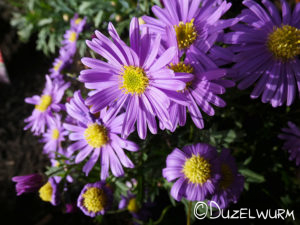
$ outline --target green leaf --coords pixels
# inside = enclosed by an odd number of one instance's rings
[[[52,18],[44,18],[46,19],[42,19],[38,22],[38,26],[43,26],[49,24],[50,24],[54,21],[53,20]]]
[[[246,181],[254,183],[261,183],[265,181],[265,180],[264,176],[260,175],[257,173],[251,170],[247,169],[240,169],[239,171],[244,177],[245,175]]]

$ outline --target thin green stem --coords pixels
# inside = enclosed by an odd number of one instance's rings
[[[190,219],[191,217],[191,211],[192,203],[190,200],[188,204],[187,220],[187,225],[190,225],[191,223]]]

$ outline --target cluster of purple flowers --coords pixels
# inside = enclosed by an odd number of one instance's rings
[[[273,107],[292,104],[295,98],[297,85],[300,93],[300,3],[292,12],[286,1],[282,0],[282,17],[273,3],[267,0],[262,1],[265,8],[251,0],[247,0],[242,3],[247,6],[238,17],[224,20],[220,18],[232,7],[230,2],[219,0],[164,0],[163,7],[153,6],[152,11],[156,18],[145,16],[140,19],[132,18],[129,30],[129,46],[121,39],[112,23],[108,23],[109,38],[97,30],[91,41],[87,39],[86,44],[104,60],[86,57],[82,58],[82,63],[88,68],[80,72],[79,80],[90,91],[85,99],[78,89],[69,102],[64,105],[60,103],[65,91],[71,85],[64,82],[61,72],[71,62],[76,50],[76,41],[86,21],[75,16],[71,21],[71,29],[65,33],[59,57],[54,61],[50,76],[46,76],[47,83],[42,95],[24,99],[27,103],[34,104],[35,108],[32,115],[24,121],[28,123],[24,129],[30,129],[36,135],[43,134],[44,152],[54,159],[57,153],[70,157],[75,164],[85,163],[82,169],[87,177],[98,160],[101,166],[100,181],[86,184],[78,197],[77,206],[88,216],[102,215],[111,207],[113,199],[113,189],[105,182],[109,175],[109,170],[116,178],[124,175],[124,168],[133,168],[134,164],[123,150],[135,152],[140,148],[133,142],[125,139],[136,130],[140,139],[146,139],[148,130],[155,135],[159,128],[174,132],[177,127],[186,125],[187,112],[197,128],[204,129],[203,112],[210,116],[216,114],[213,106],[225,107],[227,103],[218,96],[225,93],[226,89],[235,85],[234,81],[240,82],[238,87],[243,89],[255,84],[251,97],[256,98],[262,95],[262,102],[270,102]],[[179,202],[183,197],[190,201],[211,200],[217,202],[220,208],[226,208],[231,202],[236,203],[243,189],[245,179],[239,173],[233,157],[228,149],[224,149],[219,155],[214,147],[206,144],[199,143],[194,145],[186,146],[181,150],[176,148],[168,156],[162,174],[169,182],[176,181],[171,189],[171,196]],[[300,130],[290,122],[289,129],[283,129],[287,134],[282,134],[278,137],[286,140],[284,147],[290,151],[292,159],[296,159],[297,166],[300,162],[299,145]],[[55,205],[59,203],[57,187],[59,180],[51,178],[40,190],[41,198]],[[127,208],[137,219],[140,208],[133,193],[128,192],[127,196],[122,197],[119,208]],[[32,179],[28,178],[29,189],[21,179],[15,178],[21,193],[35,189],[35,184],[31,187]],[[67,138],[74,142],[64,149],[61,144]],[[67,117],[63,123],[60,111],[66,111]],[[234,63],[233,69],[226,69],[221,66]],[[226,48],[215,44],[222,42],[231,45]],[[227,27],[233,31],[228,33],[223,32]]]
[[[166,163],[166,168],[163,169],[163,177],[167,179],[170,182],[176,180],[176,181],[172,187],[171,192],[172,197],[178,201],[180,201],[183,197],[190,201],[203,201],[206,199],[210,199],[216,202],[220,208],[226,208],[230,202],[236,203],[244,187],[244,177],[238,173],[234,158],[230,155],[230,151],[224,148],[219,157],[215,148],[209,145],[201,143],[193,145],[185,146],[182,151],[176,147],[173,151],[167,158]]]

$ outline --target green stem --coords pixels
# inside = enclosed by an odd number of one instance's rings
[[[188,206],[187,221],[187,225],[190,225],[191,223],[190,219],[191,217],[191,211],[192,203],[193,202],[189,201]]]
[[[158,220],[157,220],[152,224],[156,225],[162,222],[163,219],[168,210],[171,208],[171,205],[170,205],[165,208],[164,209],[161,214],[161,215]]]

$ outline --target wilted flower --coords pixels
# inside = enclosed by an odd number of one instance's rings
[[[296,165],[299,166],[300,164],[300,129],[294,123],[290,122],[288,122],[288,128],[284,128],[283,127],[282,132],[285,132],[278,135],[278,137],[281,139],[285,140],[285,142],[283,146],[283,149],[287,150],[290,154],[289,160],[294,160],[296,161]]]
[[[231,202],[236,203],[244,187],[244,177],[240,174],[238,172],[236,164],[234,158],[230,155],[230,151],[227,149],[223,149],[219,158],[221,167],[221,177],[218,185],[215,192],[212,197],[211,200],[216,202],[220,208],[226,208]]]
[[[38,191],[41,186],[43,185],[43,177],[39,174],[28,174],[30,175],[17,176],[13,177],[12,180],[12,181],[16,182],[16,191],[18,196],[24,193],[33,192],[34,192]]]

